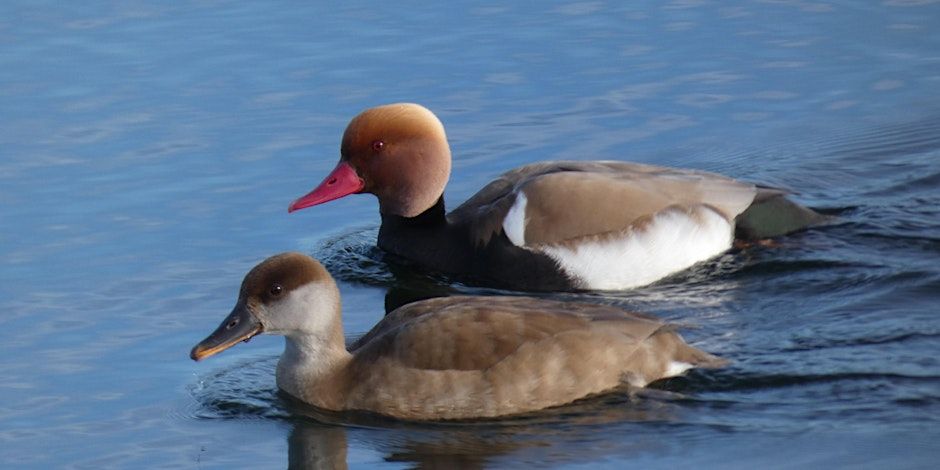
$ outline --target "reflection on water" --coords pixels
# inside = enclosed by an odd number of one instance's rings
[[[293,427],[288,438],[288,468],[295,469],[347,469],[347,437],[345,429],[339,426],[324,425],[313,422],[297,422]]]

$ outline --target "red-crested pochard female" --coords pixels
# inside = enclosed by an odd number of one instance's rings
[[[758,239],[782,235],[822,221],[823,216],[788,200],[782,191],[757,186],[707,172],[612,161],[558,161],[526,165],[503,174],[449,214],[445,214],[443,192],[451,170],[451,155],[443,125],[431,111],[417,104],[403,103],[370,108],[352,119],[343,135],[340,162],[317,188],[290,204],[290,212],[356,193],[372,193],[378,197],[382,221],[377,244],[387,252],[436,271],[470,277],[506,287],[533,290],[622,289],[643,286],[729,250],[735,238]]]
[[[347,350],[344,343],[339,292],[333,279],[318,261],[300,253],[285,253],[269,258],[250,271],[244,279],[236,305],[216,331],[192,349],[191,358],[201,360],[261,333],[285,335],[287,344],[276,368],[277,387],[295,398],[329,411],[361,410],[409,420],[440,420],[494,417],[523,413],[564,404],[625,385],[641,387],[655,380],[679,374],[692,367],[718,367],[725,361],[688,345],[667,325],[657,319],[608,306],[520,297],[444,297],[415,302],[393,311]]]

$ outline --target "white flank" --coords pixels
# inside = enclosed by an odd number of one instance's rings
[[[691,214],[677,210],[667,210],[656,215],[650,223],[641,229],[629,230],[618,235],[596,239],[587,239],[571,247],[562,245],[542,246],[537,248],[558,262],[565,272],[580,282],[579,288],[607,290],[624,289],[643,286],[717,255],[730,248],[733,240],[733,225],[720,214],[707,207],[699,207]]]
[[[670,377],[677,376],[682,374],[693,367],[692,364],[684,362],[678,361],[670,361],[667,369],[664,374],[665,377]]]
[[[509,240],[515,245],[521,247],[525,247],[525,215],[527,202],[527,198],[523,192],[519,191],[513,205],[507,213],[503,222],[503,230]]]

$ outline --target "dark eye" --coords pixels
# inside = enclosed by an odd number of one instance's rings
[[[277,283],[275,283],[270,287],[269,292],[272,296],[277,297],[281,295],[283,291],[283,289],[281,285]]]
[[[385,145],[384,141],[380,140],[377,140],[372,142],[372,149],[376,152],[380,152],[384,149]]]

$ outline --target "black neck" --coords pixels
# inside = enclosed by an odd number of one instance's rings
[[[405,217],[394,215],[381,214],[383,226],[400,226],[415,228],[427,228],[442,225],[446,223],[445,209],[443,197],[442,195],[433,206],[415,217]]]

